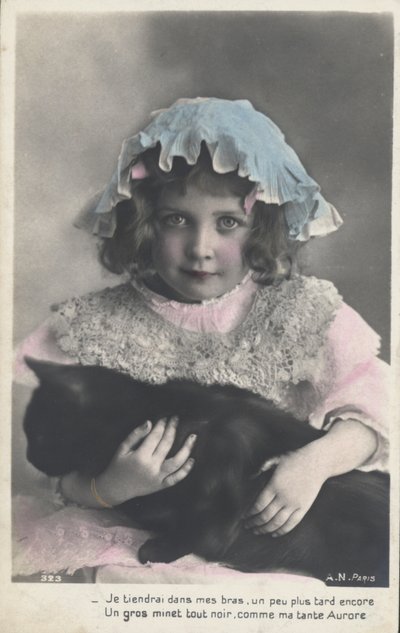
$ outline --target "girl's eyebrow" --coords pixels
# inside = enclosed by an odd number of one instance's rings
[[[220,210],[213,212],[213,216],[225,215],[236,216],[240,218],[245,217],[247,217],[244,212],[244,210],[242,211],[236,210],[232,210],[226,209],[228,210]]]
[[[244,212],[237,210],[231,210],[227,209],[225,210],[221,210],[213,211],[212,216],[216,217],[224,215],[236,216],[240,218],[247,217]],[[157,212],[164,212],[164,211],[168,212],[186,214],[190,215],[191,211],[189,210],[166,206],[168,205],[161,205],[157,208]]]
[[[166,205],[157,205],[157,211],[165,211],[177,213],[189,213],[186,210],[173,207],[170,207]]]

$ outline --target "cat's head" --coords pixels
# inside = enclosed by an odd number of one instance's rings
[[[51,476],[59,476],[75,470],[99,473],[107,464],[113,453],[126,434],[122,422],[132,408],[132,379],[105,368],[95,366],[63,365],[26,358],[25,361],[39,379],[39,385],[34,392],[24,417],[24,428],[28,441],[27,458],[38,469]],[[119,425],[113,423],[118,418]]]

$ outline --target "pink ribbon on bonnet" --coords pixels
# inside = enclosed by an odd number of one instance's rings
[[[132,180],[141,180],[146,178],[150,175],[147,169],[142,161],[140,161],[133,165],[131,169],[130,174]]]
[[[250,214],[254,204],[258,198],[258,193],[256,185],[251,191],[245,198],[244,203],[244,211],[246,215]]]

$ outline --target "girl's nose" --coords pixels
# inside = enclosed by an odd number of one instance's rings
[[[213,234],[205,228],[199,229],[194,230],[187,244],[186,253],[192,259],[211,259],[214,254]]]

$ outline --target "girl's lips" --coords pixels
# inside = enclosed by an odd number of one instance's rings
[[[201,279],[209,277],[214,275],[215,273],[208,272],[204,271],[188,270],[184,270],[184,273],[190,276]]]

